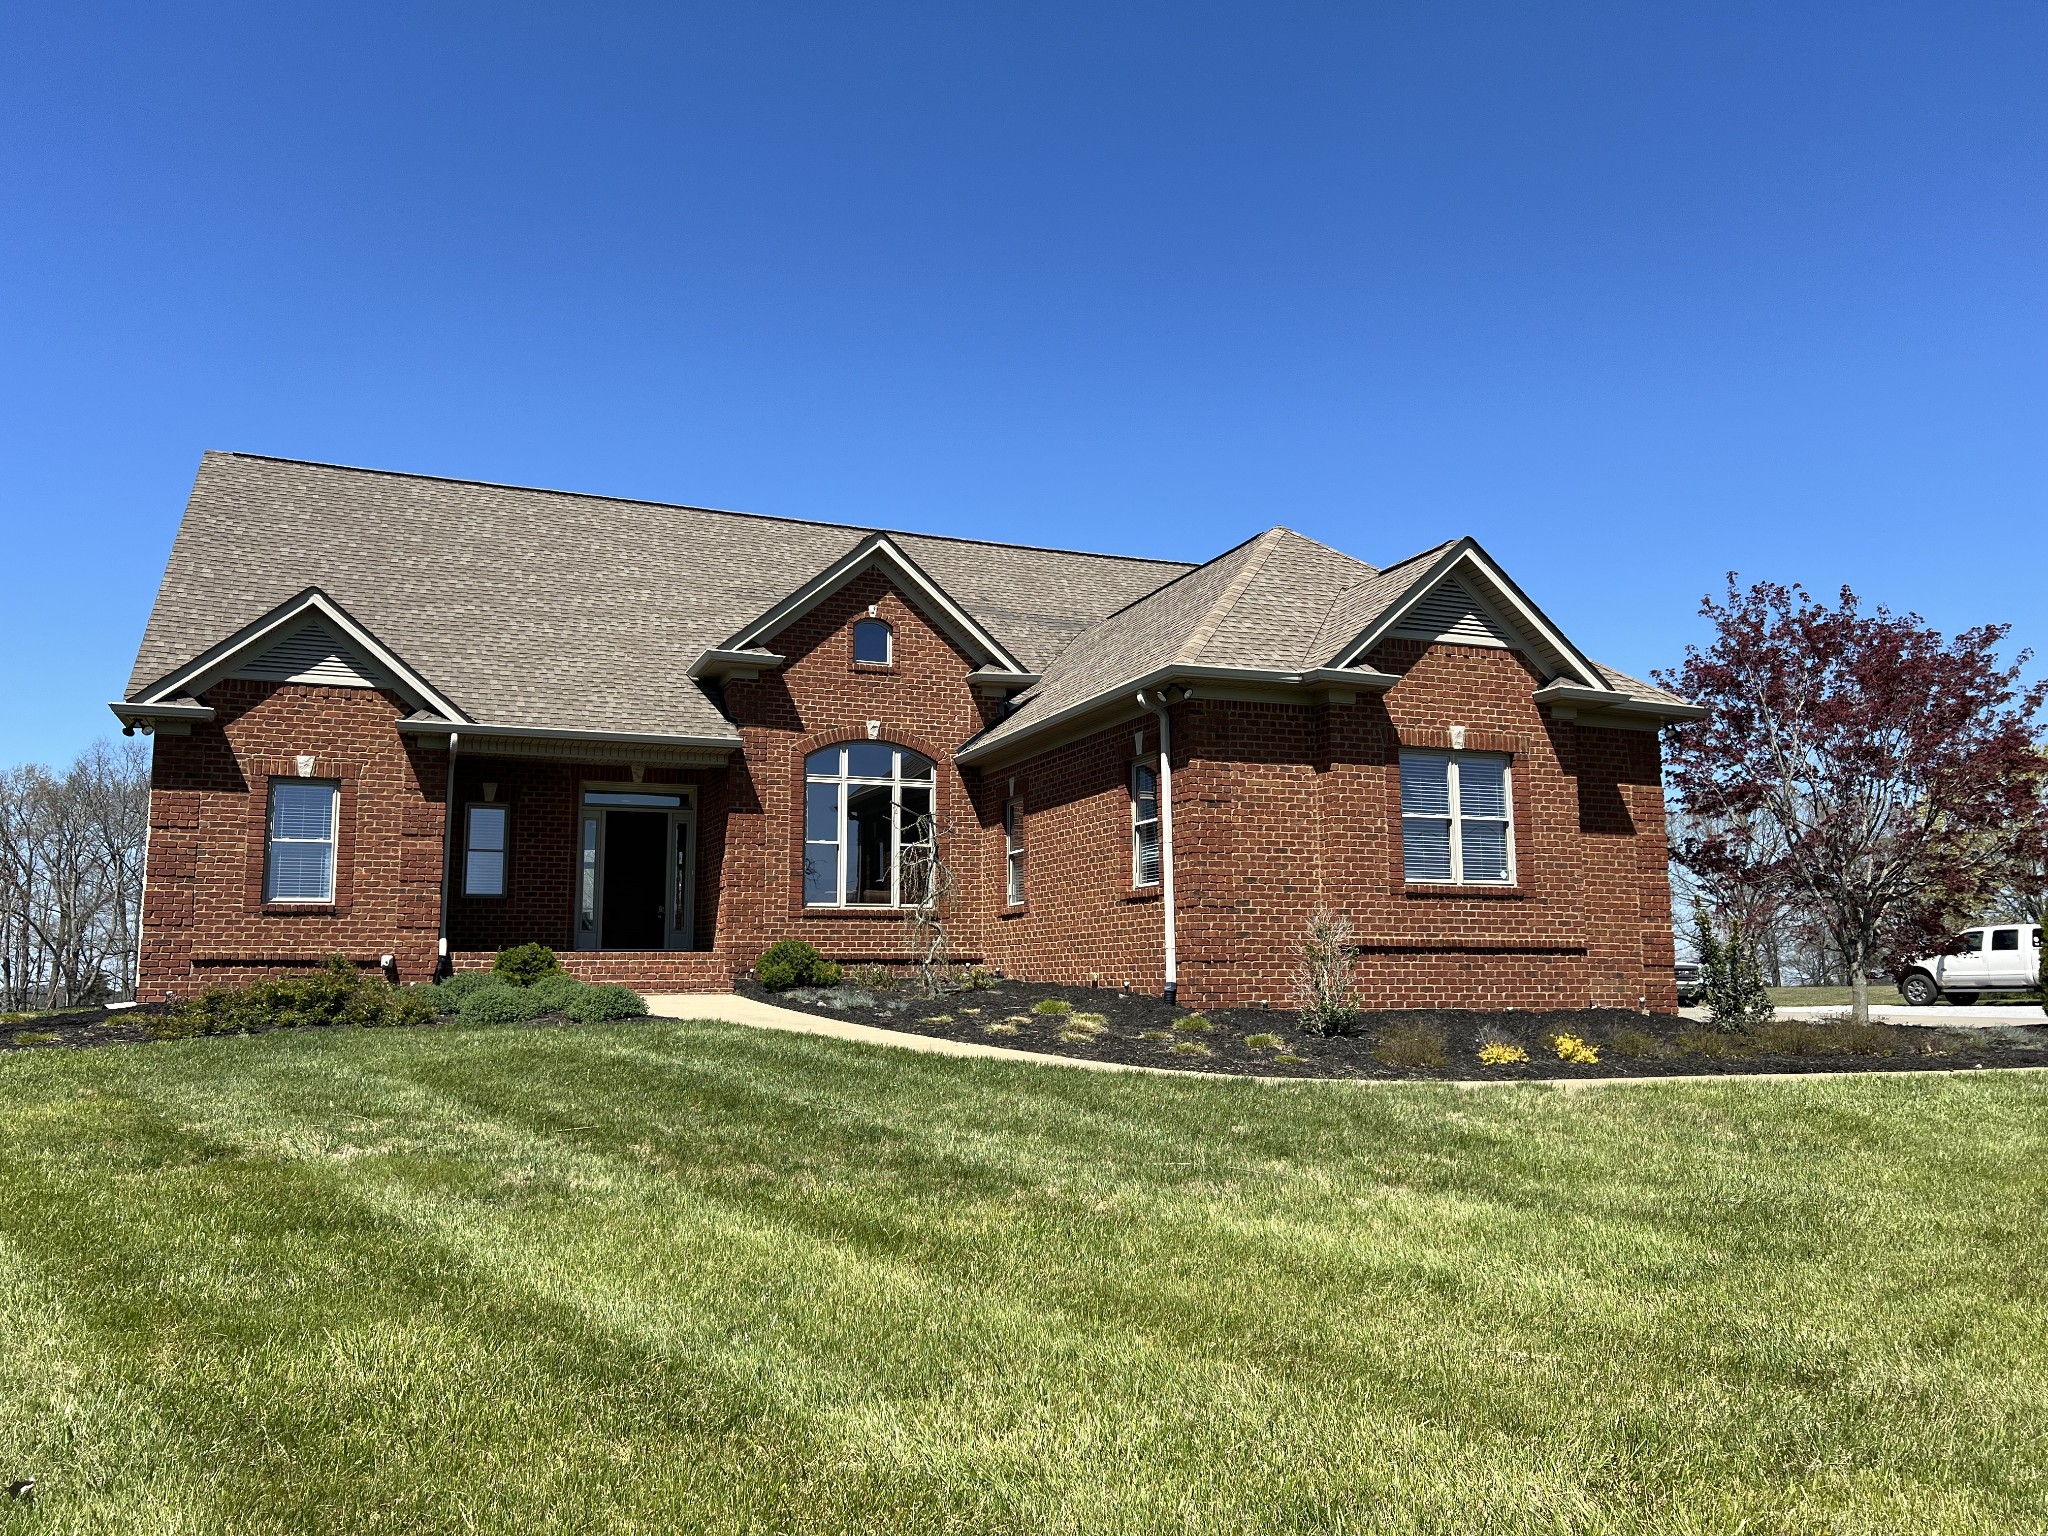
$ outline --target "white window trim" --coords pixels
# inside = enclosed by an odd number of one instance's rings
[[[1021,799],[1014,798],[1006,803],[1004,812],[1005,872],[1006,907],[1019,907],[1026,904],[1026,895],[1024,806]]]
[[[490,900],[505,899],[509,892],[510,819],[509,805],[502,801],[478,801],[468,803],[465,808],[463,847],[463,896],[467,899]],[[495,891],[476,891],[470,884],[471,856],[478,851],[474,845],[475,812],[479,810],[492,810],[504,814],[504,831],[503,846],[495,851],[500,855],[499,888]]]
[[[265,811],[265,858],[263,883],[264,905],[334,905],[338,875],[340,783],[332,780],[273,779],[268,787]],[[326,891],[319,896],[281,896],[274,893],[275,860],[274,852],[279,844],[307,845],[315,843],[328,848]],[[277,791],[284,787],[317,787],[327,789],[329,796],[328,835],[320,839],[278,837],[275,831]]]
[[[1157,873],[1149,880],[1142,877],[1140,829],[1148,826],[1152,828],[1156,863],[1163,865],[1159,808],[1159,773],[1156,759],[1148,758],[1132,762],[1129,778],[1129,790],[1131,825],[1131,883],[1133,889],[1152,889],[1161,886],[1161,876]],[[1139,816],[1140,793],[1139,776],[1142,771],[1152,774],[1152,817],[1142,820]]]
[[[1448,768],[1446,779],[1448,812],[1442,817],[1432,813],[1410,813],[1403,804],[1397,809],[1402,825],[1405,885],[1468,886],[1485,889],[1511,889],[1519,884],[1518,860],[1514,813],[1513,760],[1508,754],[1403,748],[1399,756],[1447,760]],[[1448,820],[1451,874],[1449,880],[1426,880],[1406,874],[1406,821],[1411,820]],[[1463,867],[1463,823],[1467,820],[1492,822],[1504,820],[1507,870],[1506,880],[1466,880]],[[1459,765],[1461,761],[1475,759],[1502,762],[1504,818],[1467,817],[1462,810]]]
[[[812,784],[837,784],[836,821],[837,842],[835,900],[814,902],[806,889],[802,903],[809,910],[885,911],[902,909],[903,844],[902,833],[902,794],[905,787],[926,789],[931,797],[930,817],[936,822],[938,793],[936,763],[928,777],[906,778],[902,769],[903,754],[925,755],[896,743],[859,741],[819,749],[844,753],[856,746],[886,746],[893,752],[890,776],[855,775],[843,767],[837,775],[804,774],[805,795],[798,809],[804,835],[805,860],[814,844],[808,837],[808,790]],[[890,900],[887,904],[847,901],[847,863],[851,841],[848,822],[848,800],[851,787],[858,785],[887,785],[890,789],[890,839],[891,861]]]

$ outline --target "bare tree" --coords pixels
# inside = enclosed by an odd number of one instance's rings
[[[148,805],[148,750],[142,743],[96,744],[60,775],[36,764],[0,771],[0,1006],[17,1009],[92,1001],[133,991]]]
[[[958,910],[961,884],[948,854],[957,837],[955,826],[930,816],[916,817],[916,840],[904,839],[902,888],[908,944],[926,997],[936,998],[951,988],[953,970],[949,925]]]

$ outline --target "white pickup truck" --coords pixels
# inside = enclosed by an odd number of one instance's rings
[[[2038,986],[2042,929],[2035,924],[2003,924],[1970,928],[1958,937],[1958,953],[1912,961],[1899,980],[1899,990],[1907,1003],[1924,1006],[1945,999],[1953,1004],[1971,1004],[1981,992],[2032,990]]]

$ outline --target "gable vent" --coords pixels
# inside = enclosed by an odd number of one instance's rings
[[[1437,642],[1513,649],[1514,643],[1490,618],[1466,589],[1454,581],[1445,581],[1424,595],[1390,632],[1394,636]]]
[[[239,678],[365,688],[375,686],[351,648],[320,623],[310,623],[287,636],[238,669],[233,675]]]

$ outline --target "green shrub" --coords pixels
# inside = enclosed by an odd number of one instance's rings
[[[586,985],[574,977],[560,972],[543,977],[531,985],[529,991],[542,1005],[542,1012],[566,1013],[570,1005],[587,989]]]
[[[458,1015],[465,1025],[506,1025],[525,1021],[538,1016],[547,1010],[543,1002],[530,989],[514,986],[503,986],[475,991],[463,1001]]]
[[[648,1012],[644,997],[624,985],[587,985],[563,1010],[567,1017],[580,1023],[598,1023],[621,1019],[645,1016]]]
[[[385,1018],[379,1022],[392,1027],[425,1025],[435,1022],[442,1011],[441,999],[437,995],[437,989],[430,985],[411,985],[392,989],[390,1005]]]
[[[1721,1032],[1713,1029],[1693,1029],[1680,1034],[1676,1041],[1680,1051],[1713,1059],[1737,1059],[1754,1053],[1754,1041],[1745,1035]]]
[[[1170,1030],[1145,1030],[1140,1038],[1158,1041],[1167,1041],[1175,1038]]]
[[[1188,1015],[1176,1021],[1171,1027],[1177,1032],[1185,1034],[1197,1034],[1211,1032],[1215,1026],[1205,1017],[1200,1015]]]
[[[473,971],[456,973],[435,984],[438,1007],[442,1013],[454,1013],[473,994],[480,991],[514,985],[509,979],[494,972]]]
[[[1448,1056],[1445,1038],[1440,1030],[1427,1023],[1418,1021],[1396,1025],[1382,1035],[1374,1050],[1375,1057],[1385,1065],[1406,1069],[1441,1068],[1447,1064]]]
[[[763,987],[771,991],[779,991],[798,986],[836,986],[841,978],[841,967],[824,959],[813,946],[803,941],[785,940],[770,946],[755,964],[755,975]]]
[[[844,979],[847,984],[865,991],[879,995],[894,991],[899,986],[899,979],[880,964],[864,964],[845,969]]]
[[[970,991],[991,989],[996,985],[997,979],[993,972],[981,966],[971,966],[959,975],[960,986]]]
[[[28,1030],[15,1031],[12,1037],[14,1044],[18,1046],[29,1046],[53,1044],[59,1041],[61,1036],[55,1032]]]
[[[492,971],[519,986],[530,986],[543,977],[560,972],[559,962],[552,949],[537,943],[528,943],[505,950],[497,954]]]
[[[1750,1032],[1757,1048],[1764,1053],[1801,1056],[1812,1055],[1862,1055],[1886,1057],[1907,1053],[1907,1038],[1897,1029],[1879,1023],[1858,1025],[1847,1018],[1788,1019],[1758,1026]]]
[[[1647,1059],[1669,1055],[1669,1048],[1655,1034],[1631,1027],[1624,1027],[1614,1031],[1609,1040],[1608,1045],[1614,1056],[1620,1059]]]
[[[1272,1033],[1257,1033],[1243,1037],[1243,1043],[1248,1049],[1257,1050],[1271,1049],[1276,1050],[1283,1046],[1284,1040],[1280,1035]]]
[[[325,1026],[376,1027],[399,1022],[399,992],[377,974],[363,972],[345,957],[335,956],[319,970],[303,975],[265,979],[240,988],[213,988],[173,1010],[150,1018],[144,1028],[153,1038],[166,1039],[242,1033],[254,1030]]]
[[[1191,1057],[1205,1057],[1211,1054],[1210,1047],[1200,1041],[1183,1039],[1176,1042],[1170,1049],[1173,1054]]]
[[[1031,1013],[1042,1016],[1055,1017],[1068,1015],[1074,1012],[1073,1004],[1065,999],[1055,998],[1045,998],[1032,1005]]]

